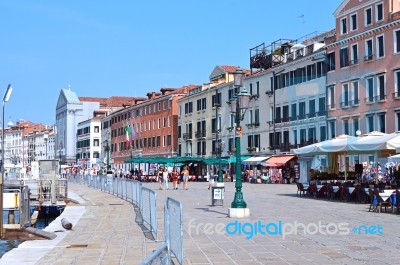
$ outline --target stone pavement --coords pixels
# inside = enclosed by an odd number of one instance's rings
[[[253,184],[245,183],[243,188],[244,198],[251,212],[251,217],[244,219],[234,220],[227,217],[227,212],[234,195],[234,183],[226,183],[225,205],[221,207],[211,207],[211,191],[207,190],[208,182],[189,183],[189,190],[158,190],[158,183],[143,183],[147,187],[157,191],[157,214],[159,233],[159,239],[163,239],[163,206],[167,196],[182,201],[183,207],[185,264],[397,264],[400,257],[399,222],[400,215],[368,212],[369,205],[296,197],[296,185]],[[145,237],[139,226],[135,221],[136,216],[134,207],[129,203],[106,193],[76,184],[70,184],[69,190],[72,197],[81,200],[78,206],[68,206],[62,215],[74,224],[73,231],[67,231],[61,227],[59,220],[52,222],[46,230],[56,232],[58,236],[55,240],[39,240],[22,243],[20,247],[9,252],[0,260],[1,264],[137,264],[161,244]],[[230,235],[225,230],[225,226],[229,223],[230,232],[234,230],[233,224],[243,224],[247,222],[254,223],[259,222],[263,224],[273,223],[267,228],[271,233],[275,231],[273,224],[281,225],[287,229],[296,222],[306,225],[307,235],[298,223],[298,235],[269,235],[255,234],[247,240],[248,235]],[[359,234],[352,229],[364,225],[368,226],[381,225],[383,234],[365,234],[364,230]],[[315,234],[315,225],[320,223],[324,226],[328,225],[330,229],[321,231],[332,235]],[[335,233],[334,228],[346,233],[342,235]],[[250,225],[246,224],[245,231],[250,231]]]

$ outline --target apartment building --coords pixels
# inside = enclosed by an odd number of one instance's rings
[[[161,88],[159,92],[151,92],[147,93],[147,98],[138,98],[133,105],[110,114],[111,138],[111,144],[110,148],[111,156],[114,165],[119,168],[130,169],[130,165],[126,165],[125,161],[133,157],[142,156],[161,156],[170,157],[178,154],[178,140],[176,136],[178,133],[178,108],[177,101],[186,95],[189,91],[198,86],[194,85],[189,85],[181,88]],[[126,125],[132,133],[128,137],[130,142],[127,143]],[[146,167],[145,170],[150,170]]]
[[[378,131],[389,133],[399,130],[400,122],[399,110],[400,104],[399,89],[400,65],[398,61],[400,54],[400,1],[384,1],[344,1],[334,13],[336,21],[336,41],[327,47],[327,57],[329,61],[329,67],[327,75],[328,129],[330,138],[340,134],[347,134],[356,136],[356,131],[359,130],[363,133]]]
[[[101,155],[102,148],[101,145],[102,140],[101,137],[101,122],[102,116],[97,116],[89,120],[78,123],[77,130],[76,156],[76,160],[77,164],[85,168],[89,168],[93,167],[98,169],[102,166]]]
[[[387,0],[371,1],[362,1],[351,0],[343,2],[336,10],[334,14],[336,23],[336,37],[335,42],[327,46],[327,78],[328,138],[332,138],[340,134],[357,135],[357,131],[362,134],[374,131],[378,131],[386,133],[391,133],[400,129],[400,95],[399,91],[400,71],[400,1]],[[359,158],[355,156],[354,161]]]

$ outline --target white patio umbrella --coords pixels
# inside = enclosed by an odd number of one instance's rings
[[[376,132],[375,132],[359,137],[355,142],[350,143],[349,149],[354,152],[363,153],[373,153],[378,151],[389,150],[396,150],[396,148],[400,148],[400,133],[398,132],[387,134]]]

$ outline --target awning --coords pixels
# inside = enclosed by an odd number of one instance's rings
[[[268,160],[266,159],[270,158],[269,156],[265,157],[263,156],[259,156],[261,157],[251,157],[242,161],[242,162],[250,164],[256,164],[263,161]]]
[[[286,155],[282,156],[273,156],[269,158],[269,159],[264,162],[266,162],[266,166],[274,167],[278,167],[282,166],[287,163],[287,162],[296,157],[293,155]]]
[[[232,156],[228,158],[225,159],[227,159],[229,163],[236,163],[236,156]],[[242,155],[241,157],[241,161],[243,161],[251,157],[252,156]]]

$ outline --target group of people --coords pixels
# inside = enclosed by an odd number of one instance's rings
[[[169,189],[169,184],[167,183],[172,180],[174,190],[178,190],[179,185],[182,180],[183,184],[183,188],[184,190],[188,190],[189,170],[187,166],[185,166],[182,171],[178,173],[177,169],[175,168],[171,171],[173,172],[168,172],[168,170],[165,166],[165,168],[160,168],[158,175],[159,188],[160,190]]]

